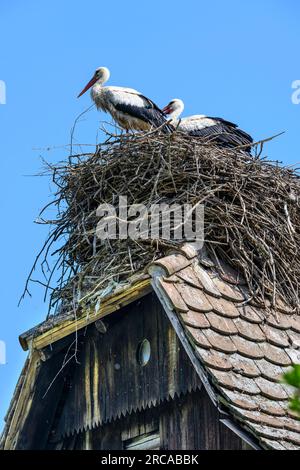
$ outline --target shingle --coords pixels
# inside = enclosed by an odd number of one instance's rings
[[[163,268],[164,268],[168,275],[171,275],[191,264],[191,260],[187,259],[187,257],[179,253],[175,253],[157,260],[152,263],[153,265],[157,265]]]
[[[262,437],[259,439],[266,449],[282,450],[286,450],[285,446],[280,441],[269,439]]]
[[[266,324],[261,326],[261,327],[264,332],[267,339],[267,341],[276,346],[283,347],[288,347],[289,345],[289,341],[287,333],[283,330],[278,329]]]
[[[260,347],[257,343],[249,341],[239,336],[235,336],[231,338],[236,347],[238,352],[243,356],[254,359],[259,359],[264,357],[264,354]]]
[[[294,419],[289,417],[287,419],[286,417],[284,423],[284,428],[288,430],[298,432],[300,433],[300,425],[299,416],[298,419]]]
[[[291,397],[293,395],[294,391],[294,387],[291,386],[291,385],[284,383],[283,384],[281,380],[281,386],[283,387],[287,394],[287,397]],[[286,369],[288,369],[287,367]]]
[[[298,452],[299,448],[299,445],[292,444],[291,442],[288,442],[284,440],[281,440],[280,443],[286,450],[297,450]]]
[[[181,311],[180,316],[184,323],[190,326],[192,326],[198,328],[206,328],[210,327],[210,324],[207,318],[204,313],[198,312],[191,310],[185,313]]]
[[[283,349],[280,348],[267,343],[264,343],[260,346],[263,352],[266,359],[275,364],[282,366],[287,366],[291,364],[291,362],[290,358]]]
[[[212,329],[222,334],[227,335],[231,335],[236,334],[238,330],[237,329],[233,321],[229,318],[224,317],[213,312],[208,312],[206,316],[210,323]]]
[[[294,313],[294,310],[290,307],[288,306],[286,302],[279,298],[277,298],[276,301],[276,310],[277,310],[285,314],[286,314],[290,315]]]
[[[258,309],[249,305],[245,305],[238,308],[240,315],[240,317],[245,320],[252,323],[261,323],[264,321],[264,317],[261,309]]]
[[[285,351],[289,357],[291,361],[292,364],[299,364],[300,362],[300,350],[291,347],[286,349],[285,350]]]
[[[286,392],[282,386],[282,384],[272,382],[262,377],[261,377],[254,379],[259,388],[260,388],[262,395],[268,398],[275,400],[283,400],[289,397],[286,393]]]
[[[251,340],[249,341],[261,342],[265,340],[265,335],[259,325],[254,323],[250,323],[240,318],[239,318],[235,320],[235,324],[239,333],[239,335],[246,339]]]
[[[190,309],[202,312],[207,312],[212,310],[212,306],[206,297],[200,289],[191,286],[187,284],[181,283],[183,284],[176,284],[176,288],[183,299],[185,303]]]
[[[266,316],[266,323],[276,328],[286,330],[284,329],[289,329],[291,326],[291,317],[288,316],[277,311],[272,310],[268,316]]]
[[[238,287],[236,286],[231,285],[223,281],[219,276],[216,276],[212,278],[214,284],[220,293],[221,293],[222,297],[230,301],[237,302],[241,302],[245,300],[245,299],[242,293]]]
[[[287,429],[293,432],[300,432],[300,422],[286,417],[271,416],[263,412],[259,411],[245,411],[244,414],[249,420],[255,422],[264,426],[270,426],[274,428],[283,429]]]
[[[197,246],[197,242],[192,242],[188,243],[184,243],[180,248],[180,251],[189,259],[195,258],[197,256],[199,247]]]
[[[299,333],[300,333],[300,315],[293,315],[292,317],[288,317],[290,321],[290,325],[292,329],[293,330]]]
[[[259,407],[256,402],[256,396],[249,396],[245,394],[240,393],[236,391],[223,390],[222,393],[223,393],[225,397],[227,402],[232,403],[242,409],[249,410],[257,410],[260,408]]]
[[[245,280],[243,276],[236,270],[231,267],[228,263],[226,263],[222,260],[218,259],[215,264],[219,275],[225,282],[229,283],[234,285],[245,284]]]
[[[233,378],[233,374],[225,371],[223,371],[212,369],[208,369],[211,371],[212,375],[212,380],[217,383],[217,384],[230,390],[234,390],[236,389],[235,382]]]
[[[269,438],[280,441],[285,440],[283,441],[291,442],[294,444],[300,445],[300,434],[298,433],[292,432],[288,432],[284,429],[279,429],[268,426],[265,426],[254,423],[249,422],[247,423],[249,427],[249,428],[254,430],[257,434],[267,438]]]
[[[177,283],[182,282],[180,278],[175,274],[168,276],[163,276],[162,280],[168,283]]]
[[[232,340],[230,337],[219,334],[212,330],[208,329],[207,330],[203,330],[203,333],[206,337],[214,349],[226,353],[232,353],[236,352],[237,349]]]
[[[258,410],[271,415],[272,416],[283,417],[287,415],[287,411],[288,404],[287,400],[274,400],[269,398],[269,399],[264,396],[260,394],[260,395],[253,396],[252,399],[257,406]]]
[[[261,375],[260,369],[257,367],[256,363],[257,362],[252,359],[247,358],[242,356],[237,353],[230,355],[230,360],[233,367],[233,371],[241,374],[248,377],[257,377]]]
[[[196,345],[207,349],[211,348],[211,345],[209,341],[202,331],[202,330],[188,326],[186,328],[191,339]]]
[[[189,309],[186,305],[184,301],[176,288],[174,284],[165,282],[166,281],[160,280],[160,283],[168,298],[175,310],[181,312],[187,312]]]
[[[209,296],[209,299],[213,309],[215,312],[223,316],[230,318],[235,318],[239,317],[239,312],[238,308],[234,305],[234,303],[222,298],[219,298],[219,299]]]
[[[300,334],[294,331],[288,331],[287,333],[289,338],[290,346],[294,348],[300,348]]]
[[[203,287],[199,279],[196,275],[192,267],[190,266],[188,266],[188,267],[184,269],[179,271],[177,274],[178,277],[188,284],[191,285],[200,289],[203,289]]]
[[[282,417],[286,416],[287,412],[288,405],[287,401],[284,401],[268,399],[265,397],[260,395],[256,395],[253,399],[254,401],[257,405],[259,410],[264,412],[273,416]]]
[[[219,291],[216,287],[206,270],[202,268],[199,264],[197,264],[193,266],[193,268],[195,273],[202,285],[205,292],[212,296],[217,298],[221,297],[221,293]]]
[[[259,369],[262,377],[274,382],[278,382],[282,376],[284,372],[283,368],[282,367],[269,362],[265,359],[261,359],[256,361],[255,360],[256,365]]]
[[[211,367],[218,370],[223,370],[228,371],[232,369],[232,366],[230,362],[230,356],[227,355],[218,351],[212,350],[206,350],[202,348],[196,347],[196,350],[198,355],[203,362],[209,367]]]
[[[260,393],[260,389],[257,385],[254,380],[245,377],[239,374],[233,372],[229,373],[222,371],[214,371],[213,375],[219,384],[230,390],[236,391],[240,391],[242,393],[246,393],[250,395],[255,395]]]
[[[239,408],[235,407],[233,407],[234,410],[240,418],[241,416],[246,416],[249,421],[259,424],[264,425],[268,425],[279,429],[284,427],[285,419],[286,418],[275,416],[273,416],[257,410],[254,411],[250,410],[246,410],[242,412]]]
[[[249,305],[254,308],[260,310],[264,312],[268,309],[272,308],[271,307],[271,302],[267,299],[261,300],[257,298],[253,297],[253,296],[249,291],[249,289],[245,286],[239,286],[240,289],[243,293],[246,298],[245,302],[248,306]],[[264,314],[265,317],[265,312]]]

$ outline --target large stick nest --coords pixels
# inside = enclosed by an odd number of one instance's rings
[[[279,297],[297,310],[300,274],[299,251],[300,241],[299,180],[295,171],[263,159],[258,156],[252,157],[241,149],[227,149],[177,133],[169,136],[156,132],[149,135],[135,135],[116,138],[98,146],[94,154],[73,155],[67,162],[49,167],[57,190],[53,203],[57,209],[57,219],[43,222],[52,224],[52,231],[40,255],[45,256],[42,264],[47,263],[53,242],[61,239],[61,245],[55,252],[56,262],[48,277],[47,285],[58,269],[60,273],[57,286],[52,290],[51,303],[72,302],[86,296],[87,292],[96,293],[114,282],[121,282],[134,273],[143,269],[152,260],[164,255],[167,249],[179,242],[169,242],[165,240],[114,240],[100,241],[96,235],[96,227],[99,220],[95,212],[99,204],[108,203],[116,206],[118,195],[128,196],[128,204],[141,203],[147,206],[161,202],[197,205],[200,201],[205,207],[205,247],[214,258],[226,261],[243,275],[252,296],[261,302],[267,299],[274,305]]]

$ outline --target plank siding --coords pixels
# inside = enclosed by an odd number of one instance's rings
[[[55,417],[55,412],[65,384],[65,380],[69,369],[69,364],[65,367],[64,372],[60,373],[65,355],[64,351],[52,357],[52,360],[42,363],[32,388],[30,402],[35,406],[31,406],[18,436],[18,440],[16,444],[16,449],[42,449],[46,447],[48,441],[51,437],[51,430]]]
[[[107,322],[107,330],[106,334],[100,334],[96,328],[90,328],[86,335],[84,343],[69,391],[56,431],[58,437],[84,429],[90,428],[118,418],[126,413],[158,405],[161,400],[201,387],[201,382],[178,339],[156,296],[152,293],[112,316]],[[151,346],[151,354],[149,362],[143,367],[137,362],[137,347],[143,339],[148,339]]]
[[[160,450],[241,450],[249,448],[239,437],[219,421],[220,416],[204,389],[201,389],[162,403],[158,406],[145,410],[135,412],[113,422],[104,424],[90,431],[91,448],[95,450],[123,450],[126,446],[126,442],[138,437],[157,432],[160,434]],[[86,449],[86,431],[64,439],[60,444],[63,449],[70,449],[73,444],[75,449]]]

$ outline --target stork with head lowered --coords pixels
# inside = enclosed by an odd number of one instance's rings
[[[243,130],[239,129],[237,125],[222,118],[213,117],[209,117],[205,115],[194,115],[178,119],[184,109],[184,102],[180,99],[173,99],[162,110],[171,121],[170,123],[181,131],[195,137],[211,138],[212,141],[225,147],[247,146],[244,150],[250,152],[253,141],[252,137]]]

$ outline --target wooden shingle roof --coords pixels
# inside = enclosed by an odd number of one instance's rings
[[[169,311],[175,312],[196,358],[200,361],[209,383],[213,388],[219,404],[225,406],[236,421],[247,431],[256,437],[262,447],[276,449],[300,449],[300,421],[288,410],[288,399],[291,394],[289,387],[280,381],[283,373],[294,363],[300,363],[300,318],[282,302],[275,309],[252,302],[242,279],[228,266],[223,263],[216,266],[206,257],[202,259],[189,247],[188,251],[172,254],[153,263],[148,271],[152,275],[155,289]]]

